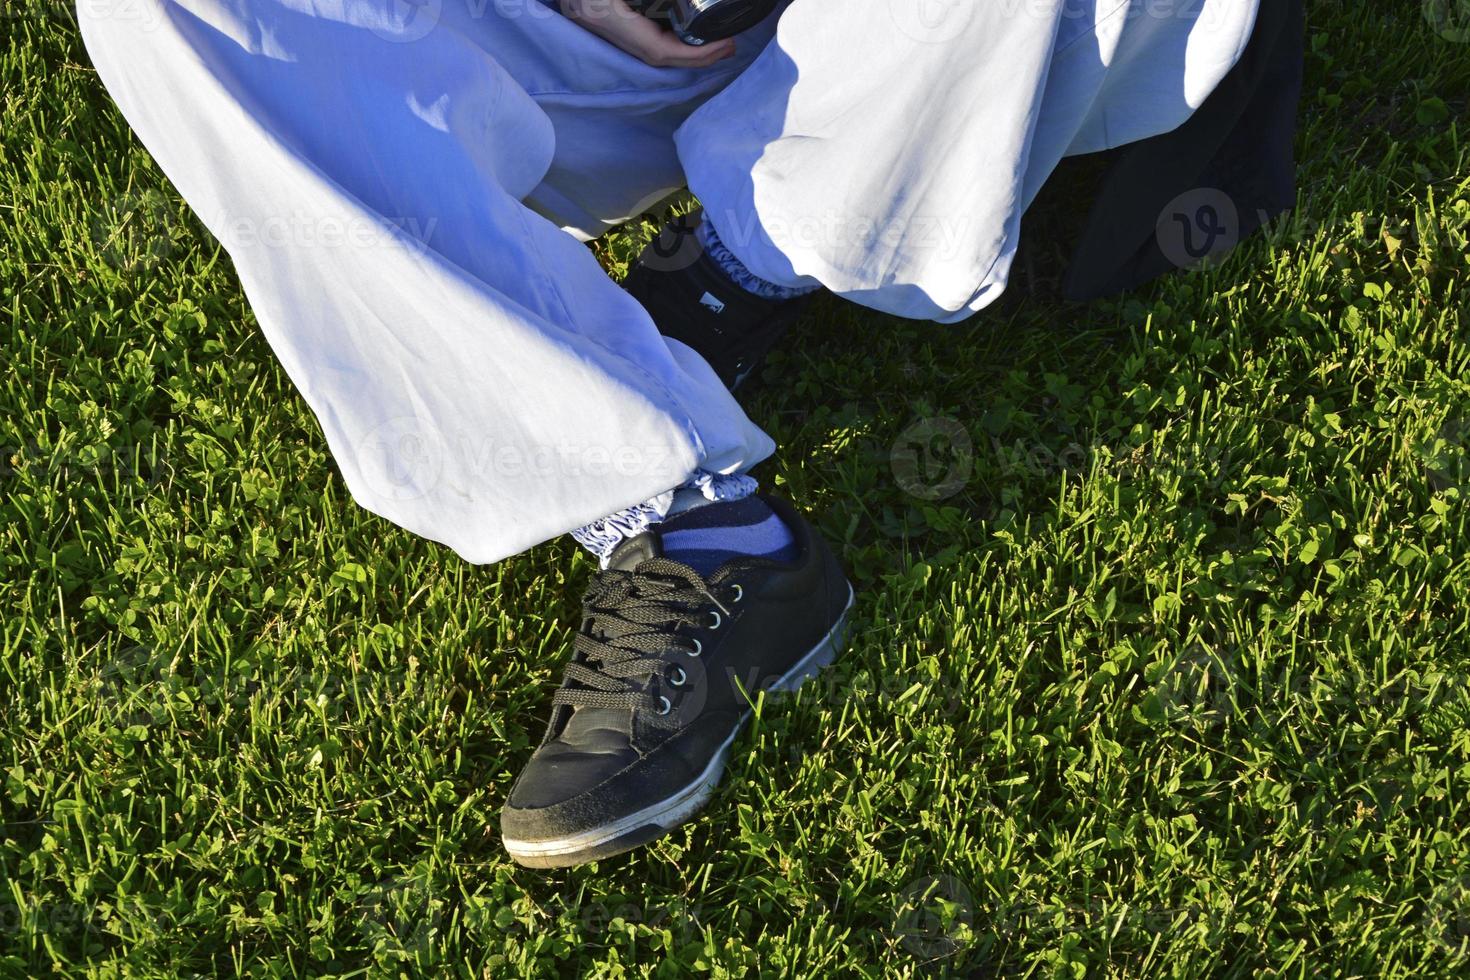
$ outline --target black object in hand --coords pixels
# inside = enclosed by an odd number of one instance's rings
[[[666,23],[681,40],[692,45],[700,45],[733,36],[753,26],[771,13],[780,0],[627,0],[632,7],[652,19]]]

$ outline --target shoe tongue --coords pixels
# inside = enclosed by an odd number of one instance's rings
[[[608,558],[606,568],[632,572],[637,566],[650,559],[664,556],[661,543],[656,534],[652,532],[645,532],[626,540],[616,548]]]
[[[579,706],[574,709],[561,734],[560,740],[586,752],[615,752],[628,747],[630,735],[630,713],[628,709],[622,709]],[[658,536],[652,532],[644,532],[623,542],[609,556],[606,568],[632,572],[643,562],[664,555]]]

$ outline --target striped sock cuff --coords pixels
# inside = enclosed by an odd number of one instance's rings
[[[706,577],[731,559],[743,557],[759,557],[779,561],[790,561],[796,558],[796,544],[790,529],[764,501],[756,496],[739,500],[705,505],[674,516],[659,526],[658,531],[665,556],[690,566]]]
[[[819,291],[820,285],[789,287],[769,282],[751,273],[720,239],[713,226],[706,217],[697,228],[697,236],[706,253],[729,279],[741,289],[763,299],[778,301],[790,300]]]
[[[599,559],[604,568],[610,556],[623,542],[647,531],[665,519],[712,502],[733,501],[751,497],[760,487],[755,478],[742,474],[721,474],[698,470],[690,479],[680,487],[571,531],[572,538]]]

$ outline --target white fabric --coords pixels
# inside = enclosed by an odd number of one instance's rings
[[[1170,131],[1186,121],[1239,59],[1254,27],[1257,0],[841,0],[796,0],[780,20],[777,36],[747,72],[693,116],[677,135],[689,182],[723,242],[753,274],[784,286],[819,283],[850,300],[901,316],[950,322],[965,319],[1002,293],[1017,246],[1021,215],[1064,156],[1107,149]]]
[[[99,76],[158,163],[230,253],[263,332],[317,417],[349,488],[360,504],[477,562],[490,562],[682,484],[695,472],[742,473],[774,450],[693,351],[659,337],[644,311],[607,278],[578,238],[595,236],[691,180],[727,245],[758,275],[787,285],[818,281],[860,303],[910,316],[950,320],[982,307],[1003,289],[1020,213],[1063,154],[1121,144],[1178,126],[1234,63],[1251,31],[1256,0],[1098,0],[883,0],[800,0],[740,40],[740,57],[705,71],[648,68],[532,0],[79,0],[79,22]],[[835,221],[834,233],[787,234]],[[869,220],[878,234],[852,233]]]

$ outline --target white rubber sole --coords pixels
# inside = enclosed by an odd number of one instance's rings
[[[700,776],[671,796],[614,822],[577,834],[548,840],[530,841],[503,838],[503,845],[509,854],[520,863],[535,867],[558,867],[581,863],[581,855],[588,855],[584,860],[593,860],[636,847],[686,822],[706,804],[722,777],[732,745],[743,729],[748,718],[735,727]],[[842,648],[847,620],[856,598],[849,585],[849,600],[837,622],[823,639],[785,674],[766,689],[775,692],[792,692],[832,663]],[[633,838],[626,848],[607,849],[622,838]],[[653,828],[653,833],[639,833]]]

